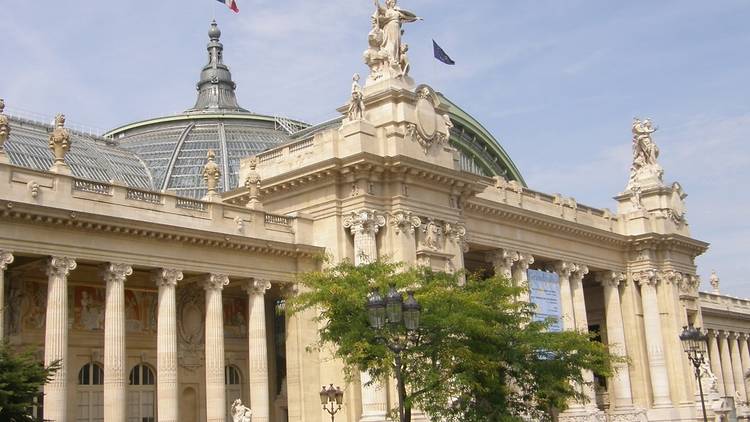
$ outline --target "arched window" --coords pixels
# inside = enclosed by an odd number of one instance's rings
[[[155,422],[155,378],[153,370],[148,366],[143,364],[139,364],[132,369],[129,376],[128,399],[128,422]]]
[[[226,408],[227,416],[227,420],[232,420],[231,413],[231,406],[234,401],[239,398],[242,398],[242,382],[240,372],[238,368],[230,365],[225,367],[225,378],[226,398],[227,404]],[[248,403],[244,404],[250,407]]]
[[[81,368],[78,375],[77,398],[77,411],[76,422],[103,422],[103,386],[104,372],[102,366],[96,363],[88,363]]]

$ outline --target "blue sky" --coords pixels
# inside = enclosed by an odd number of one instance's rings
[[[718,270],[724,293],[750,297],[750,196],[747,191],[750,174],[750,3],[746,0],[627,0],[469,0],[463,1],[401,0],[400,6],[418,13],[426,20],[406,27],[414,79],[440,90],[487,126],[511,155],[532,189],[575,197],[579,203],[615,209],[613,197],[626,186],[630,156],[630,126],[633,116],[652,117],[660,129],[655,138],[661,149],[666,181],[679,181],[687,193],[688,217],[694,237],[713,243],[710,251],[698,260],[705,290],[711,269]],[[240,14],[235,16],[215,0],[96,2],[73,0],[61,2],[8,2],[3,7],[3,63],[0,67],[0,93],[10,109],[50,115],[65,111],[70,122],[107,129],[136,120],[182,111],[194,105],[196,80],[205,61],[206,30],[213,14],[221,26],[226,60],[234,74],[241,106],[257,112],[289,116],[316,123],[335,115],[335,109],[347,100],[352,72],[367,73],[362,61],[373,3],[367,0],[239,0]],[[431,38],[435,38],[458,63],[455,67],[442,66],[431,58]]]

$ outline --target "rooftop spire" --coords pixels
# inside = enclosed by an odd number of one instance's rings
[[[239,106],[235,93],[236,85],[233,81],[229,69],[223,62],[223,45],[219,42],[221,33],[215,20],[213,20],[208,31],[209,41],[207,46],[208,56],[208,63],[202,70],[200,80],[197,85],[198,93],[198,97],[195,106],[188,111],[192,112],[201,111],[215,111],[219,110],[228,111],[247,111]]]

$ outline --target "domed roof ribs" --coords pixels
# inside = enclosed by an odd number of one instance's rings
[[[219,42],[221,33],[215,20],[211,24],[208,32],[209,42],[207,46],[208,54],[208,63],[202,70],[200,80],[197,84],[198,96],[195,106],[186,112],[205,112],[228,111],[249,112],[238,105],[235,92],[236,85],[233,81],[228,67],[223,62],[223,45]]]
[[[188,135],[195,125],[195,122],[191,122],[183,131],[171,156],[164,179],[162,183],[161,190],[164,191],[168,188],[172,173],[179,154],[183,146]]]

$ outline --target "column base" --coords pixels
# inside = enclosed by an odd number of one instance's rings
[[[559,415],[558,420],[560,422],[608,422],[605,413],[598,409],[584,408],[580,408],[578,409],[570,409]]]

